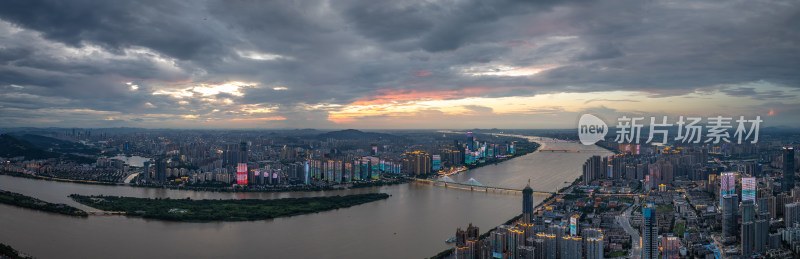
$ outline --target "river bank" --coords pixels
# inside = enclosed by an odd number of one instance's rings
[[[85,217],[88,216],[86,212],[71,206],[64,204],[60,204],[52,203],[17,193],[1,190],[0,191],[0,203],[11,205],[24,208],[48,212],[71,216]]]

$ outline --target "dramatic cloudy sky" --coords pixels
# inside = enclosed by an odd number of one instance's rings
[[[194,128],[573,128],[581,113],[592,112],[610,121],[623,114],[686,116],[762,116],[768,126],[800,126],[800,1],[695,1],[604,0],[600,1],[492,1],[477,0],[411,1],[337,0],[331,1],[81,1],[0,0],[0,128],[16,126]]]

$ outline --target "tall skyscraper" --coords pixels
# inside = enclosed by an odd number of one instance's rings
[[[742,178],[742,201],[751,200],[751,201],[755,201],[757,184],[756,182],[756,178],[754,177],[746,177]]]
[[[725,172],[721,174],[720,191],[720,210],[724,210],[723,196],[730,194],[735,194],[736,182],[735,183],[736,174],[733,172]]]
[[[167,179],[167,168],[166,159],[162,158],[158,158],[156,161],[156,169],[155,176],[156,180],[160,183],[166,183]]]
[[[472,133],[473,132],[467,132],[466,140],[467,144],[467,148],[469,151],[473,151],[475,147],[474,145],[475,139]]]
[[[755,239],[755,227],[754,222],[744,222],[741,226],[741,255],[748,257],[753,254],[753,250],[755,242],[754,237]]]
[[[532,194],[533,196],[533,191],[530,185],[530,180],[528,180],[528,183],[522,191],[523,195],[522,214],[523,212],[523,223],[528,226],[533,225],[533,199]]]
[[[148,183],[152,182],[151,181],[151,172],[150,162],[144,162],[143,164],[142,181]]]
[[[723,215],[722,228],[724,237],[734,237],[738,235],[738,196],[735,194],[728,194],[723,197]]]
[[[755,205],[753,201],[754,200],[743,200],[741,203],[742,222],[754,222],[755,220]]]
[[[784,147],[782,151],[783,159],[783,178],[781,182],[781,187],[784,192],[789,192],[793,189],[795,185],[794,172],[795,163],[794,162],[794,151],[793,147]]]
[[[741,254],[745,256],[752,255],[755,244],[755,208],[753,200],[743,200],[741,208],[742,213],[741,238]]]
[[[754,247],[753,251],[756,253],[765,253],[768,247],[769,231],[769,219],[761,218],[755,221],[754,232],[755,232],[754,241]],[[759,216],[765,215],[763,216],[769,217],[768,214],[759,214]]]
[[[237,163],[248,163],[248,146],[247,142],[240,142],[238,155],[239,157]]]
[[[659,250],[657,236],[658,238],[658,228],[655,207],[654,203],[646,203],[642,210],[643,219],[642,226],[642,259],[658,259]]]

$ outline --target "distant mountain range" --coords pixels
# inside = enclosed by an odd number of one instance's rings
[[[89,155],[98,155],[101,151],[98,149],[89,147],[80,143],[53,138],[39,135],[29,134],[20,135],[12,134],[12,136],[18,139],[29,143],[37,147],[42,149],[60,153],[79,153]]]
[[[49,158],[60,157],[60,154],[43,150],[37,147],[30,143],[16,139],[10,135],[5,134],[0,136],[0,157],[5,157],[9,158],[22,156],[28,159],[45,159]]]
[[[352,129],[346,129],[348,130],[333,131],[317,135],[317,139],[323,140],[328,139],[347,140],[370,139],[378,140],[379,139],[390,139],[388,140],[397,139],[403,139],[403,137],[395,135],[382,133],[364,132],[358,130]]]
[[[80,163],[91,163],[95,161],[94,159],[71,154],[65,151],[73,150],[89,152],[93,152],[93,149],[89,148],[84,145],[77,143],[55,139],[47,137],[34,135],[23,135],[22,138],[33,141],[37,144],[24,140],[19,139],[11,135],[5,134],[0,135],[0,157],[12,158],[21,156],[27,159],[40,159],[59,158]],[[45,150],[45,148],[57,150],[61,152],[56,152]],[[61,144],[65,148],[60,148]],[[75,152],[78,153],[85,153],[83,152]]]

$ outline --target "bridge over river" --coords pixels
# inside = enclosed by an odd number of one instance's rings
[[[495,192],[522,193],[522,189],[514,189],[502,187],[486,186],[482,184],[473,178],[471,178],[468,180],[460,183],[447,176],[434,180],[424,179],[420,179],[414,178],[414,180],[418,182],[431,184],[435,186],[441,186],[447,188],[459,189],[466,190],[474,191]],[[534,190],[533,195],[548,195],[555,194],[555,192],[539,191]]]

